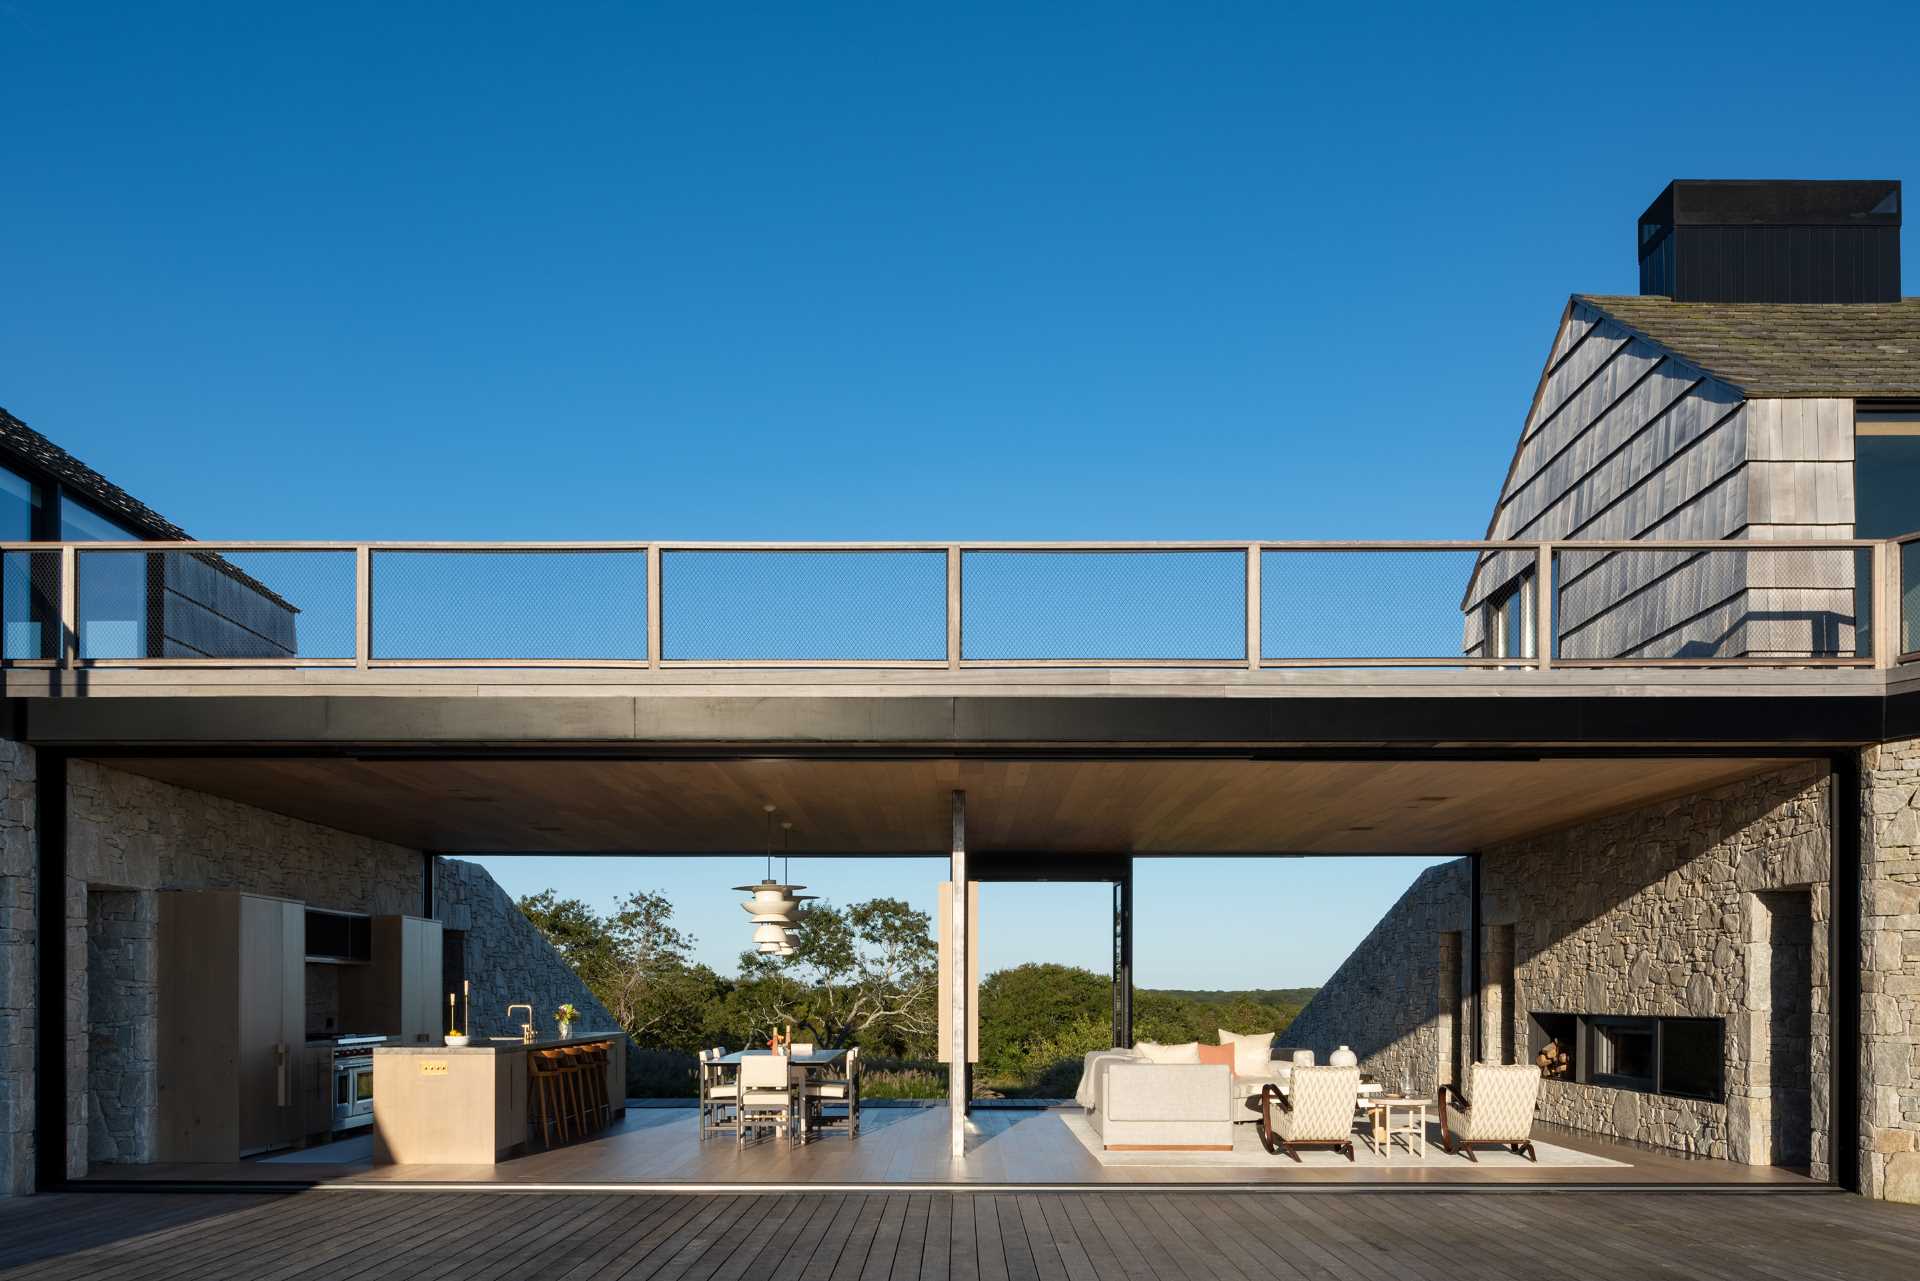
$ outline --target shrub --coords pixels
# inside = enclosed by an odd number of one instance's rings
[[[629,1044],[626,1063],[627,1098],[667,1098],[682,1099],[698,1097],[698,1060],[696,1055],[676,1050],[637,1047]]]

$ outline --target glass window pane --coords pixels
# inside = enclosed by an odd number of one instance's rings
[[[57,567],[49,553],[7,553],[0,575],[4,598],[0,608],[4,621],[0,650],[9,659],[47,658],[52,641],[48,626],[55,607],[52,597],[57,593]],[[40,502],[40,488],[9,469],[0,468],[0,541],[32,541]],[[49,571],[56,577],[49,582]]]
[[[10,470],[0,467],[0,541],[27,541],[33,538],[34,514],[39,505],[39,488]]]
[[[113,520],[70,498],[63,494],[60,507],[61,527],[61,540],[66,541],[140,541],[140,536]]]
[[[1855,536],[1862,538],[1889,538],[1920,530],[1920,413],[1884,414],[1863,412],[1857,415],[1855,470]]]
[[[1665,1094],[1704,1098],[1719,1097],[1722,1059],[1721,1021],[1708,1019],[1666,1019],[1661,1021],[1660,1040],[1661,1072],[1660,1091]]]

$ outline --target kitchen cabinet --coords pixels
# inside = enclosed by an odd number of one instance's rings
[[[300,1104],[300,1129],[310,1138],[326,1139],[332,1127],[334,1094],[333,1070],[334,1048],[332,1041],[305,1046],[299,1092]]]
[[[158,949],[156,1158],[161,1161],[225,1161],[299,1143],[305,1134],[302,1101],[305,1054],[305,906],[295,901],[243,893],[169,891],[159,895]]]
[[[372,918],[369,964],[343,972],[341,1018],[348,1031],[386,1034],[396,1044],[436,1043],[446,1031],[446,996],[442,989],[443,931],[439,921],[409,916],[389,915]]]

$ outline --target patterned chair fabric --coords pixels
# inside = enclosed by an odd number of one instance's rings
[[[1450,1153],[1457,1148],[1472,1160],[1471,1144],[1502,1145],[1535,1160],[1530,1138],[1541,1075],[1538,1068],[1530,1064],[1507,1065],[1477,1062],[1469,1067],[1465,1095],[1442,1086],[1440,1104],[1443,1138]]]
[[[1276,1109],[1273,1128],[1291,1143],[1347,1140],[1353,1128],[1360,1075],[1359,1068],[1312,1067],[1294,1069],[1291,1075],[1288,1109]]]
[[[1288,1090],[1283,1094],[1277,1085],[1264,1088],[1260,1102],[1262,1110],[1261,1142],[1271,1154],[1284,1153],[1299,1162],[1295,1148],[1302,1146],[1333,1147],[1353,1159],[1352,1135],[1360,1080],[1359,1067],[1294,1067]]]

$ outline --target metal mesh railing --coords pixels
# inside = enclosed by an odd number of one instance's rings
[[[1893,544],[1890,551],[1897,558],[1898,574],[1898,600],[1888,607],[1898,609],[1898,653],[1903,662],[1920,658],[1920,539]]]
[[[4,602],[0,612],[0,657],[10,660],[44,660],[60,656],[60,556],[58,552],[33,551],[7,551],[0,559],[0,595]]]
[[[1708,666],[1883,663],[1920,659],[1920,536],[1901,541],[1092,545],[300,544],[0,544],[0,657],[9,662],[266,665],[981,666],[1471,666],[1505,668],[1656,663]]]
[[[1603,661],[1625,659],[1763,660],[1851,658],[1872,652],[1865,611],[1868,556],[1856,549],[1771,548],[1759,542],[1722,547],[1667,549],[1561,547],[1556,554],[1555,607],[1556,658],[1565,661]]]
[[[643,661],[648,658],[648,571],[646,550],[421,550],[374,550],[370,555],[372,620],[371,657],[377,660]]]
[[[662,657],[672,662],[927,663],[944,661],[946,649],[946,554],[940,550],[728,550],[672,549],[661,553]]]
[[[1246,657],[1246,551],[1237,549],[1149,550],[982,550],[964,551],[961,572],[963,599],[961,656],[968,661],[1035,662],[1242,662]]]
[[[355,591],[354,553],[350,550],[194,550],[142,551],[118,547],[82,548],[75,554],[77,655],[84,660],[214,659],[219,660],[351,659],[354,655]]]
[[[1270,547],[1261,553],[1261,649],[1264,662],[1283,667],[1291,660],[1317,662],[1380,659],[1458,661],[1463,655],[1461,597],[1480,553],[1471,549],[1318,550]]]

